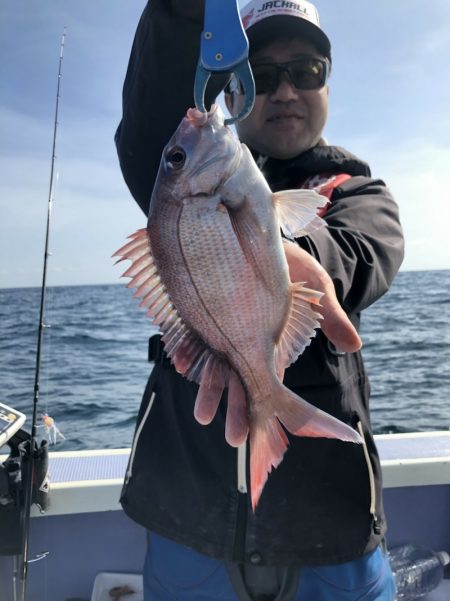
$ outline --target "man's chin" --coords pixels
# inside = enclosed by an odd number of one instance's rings
[[[279,139],[278,141],[276,134],[275,136],[266,136],[264,140],[240,140],[243,142],[254,151],[262,155],[281,160],[288,160],[296,157],[314,146],[316,146],[319,140],[312,140],[299,142],[299,138],[297,135],[294,139],[288,140],[284,139],[282,144]]]
[[[265,150],[260,150],[261,153],[270,157],[277,159],[286,160],[294,158],[319,144],[322,139],[320,135],[314,138],[310,137],[306,140],[300,136],[296,136],[288,140],[284,139],[282,144],[276,137],[267,140],[267,144],[261,145],[265,147]]]
[[[272,147],[265,152],[266,155],[275,159],[283,160],[287,160],[292,159],[296,157],[304,152],[308,150],[313,146],[309,145],[301,145],[303,146],[295,145],[297,146],[287,148],[285,147],[282,148]]]

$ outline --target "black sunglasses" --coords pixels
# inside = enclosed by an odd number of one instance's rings
[[[328,60],[309,56],[304,56],[288,62],[282,63],[258,63],[252,66],[252,70],[255,82],[255,88],[256,94],[271,93],[276,91],[280,82],[280,78],[283,73],[287,74],[289,81],[294,87],[300,90],[316,90],[322,88],[325,84],[328,78],[330,70],[330,64]]]

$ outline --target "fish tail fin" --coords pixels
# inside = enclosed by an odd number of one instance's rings
[[[361,443],[361,437],[353,428],[327,413],[310,404],[284,386],[272,397],[271,404],[274,413],[273,417],[254,419],[250,431],[250,469],[252,508],[255,509],[270,472],[280,464],[289,443],[287,436],[283,429],[282,425],[293,435],[308,437],[319,437],[336,439],[348,442]]]
[[[309,403],[284,386],[284,394],[280,395],[274,407],[274,411],[279,420],[289,432],[297,436],[312,437],[319,437],[336,439],[348,442],[361,443],[360,435],[350,426],[331,415]]]
[[[250,469],[251,499],[253,511],[255,510],[265,484],[272,469],[277,467],[281,462],[288,445],[288,439],[284,431],[276,417],[271,418],[254,422],[250,428]]]

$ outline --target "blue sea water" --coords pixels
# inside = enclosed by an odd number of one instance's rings
[[[53,417],[65,440],[58,441],[57,450],[130,447],[141,396],[151,367],[147,360],[148,337],[154,330],[136,301],[123,285],[56,287],[47,289],[45,323],[41,361],[38,415],[46,413]],[[377,433],[450,429],[450,270],[436,271],[400,272],[390,291],[374,305],[364,312],[362,322],[363,354],[371,379],[372,388],[371,409],[374,428]],[[40,299],[40,290],[36,288],[0,289],[0,401],[16,408],[31,416],[33,403]],[[38,433],[44,437],[46,430],[41,426]]]

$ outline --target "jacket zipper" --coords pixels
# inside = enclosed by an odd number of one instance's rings
[[[247,486],[246,467],[247,447],[247,443],[246,441],[240,445],[237,450],[237,479],[238,491],[241,493],[247,493]]]
[[[373,528],[375,533],[379,533],[380,527],[378,524],[378,519],[376,515],[376,494],[375,479],[372,465],[361,421],[357,421],[357,428],[362,440],[363,451],[368,471],[370,490],[370,506],[369,510],[372,517],[373,523]]]
[[[137,446],[141,433],[146,422],[154,401],[155,396],[155,392],[152,392],[149,402],[143,417],[136,431],[134,438],[132,447],[128,466],[125,479],[125,485],[128,483],[132,475],[132,471],[135,454]]]
[[[237,471],[237,485],[238,493],[236,514],[234,530],[233,555],[233,562],[242,563],[245,561],[245,546],[247,523],[247,493],[248,489],[247,484],[247,440],[237,448],[237,461],[236,465]]]

